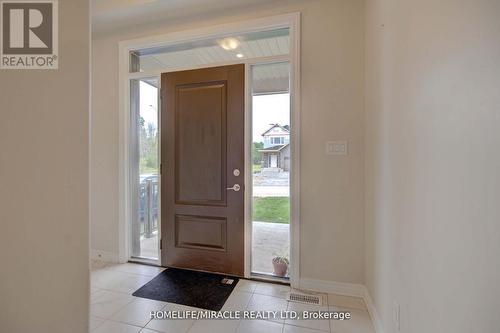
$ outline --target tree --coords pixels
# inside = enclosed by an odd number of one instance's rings
[[[252,160],[254,165],[260,165],[262,160],[262,153],[259,152],[259,150],[263,149],[264,145],[263,142],[254,142],[252,146]]]
[[[146,173],[157,172],[158,164],[158,133],[157,129],[154,124],[150,123],[146,124],[142,116],[139,122],[140,128],[140,174]]]

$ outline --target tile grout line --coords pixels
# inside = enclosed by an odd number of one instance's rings
[[[115,320],[110,318],[105,320],[108,321],[116,323],[123,324],[128,326],[132,326],[138,328],[142,330],[144,327],[133,324],[132,324],[125,322],[117,320]]]

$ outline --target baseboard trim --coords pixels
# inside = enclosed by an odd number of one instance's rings
[[[118,254],[110,252],[98,250],[91,250],[91,259],[93,260],[97,260],[105,262],[115,263],[119,262],[118,258]]]
[[[340,282],[322,280],[306,278],[301,278],[299,284],[300,289],[301,289],[319,292],[332,293],[341,295],[359,297],[363,298],[365,293],[365,286],[360,284],[356,284]]]
[[[385,331],[382,324],[381,318],[377,310],[368,290],[365,286],[364,289],[365,289],[363,298],[366,305],[371,318],[376,333],[385,333]]]
[[[376,333],[385,333],[381,319],[368,290],[365,285],[331,281],[319,280],[317,279],[301,278],[299,282],[300,289],[319,292],[337,294],[347,296],[362,298],[366,304],[368,312],[371,318]]]

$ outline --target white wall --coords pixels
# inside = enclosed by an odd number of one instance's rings
[[[471,332],[492,333],[500,330],[500,204],[500,125],[500,2],[495,0],[445,0],[439,1],[373,0],[368,2],[366,33],[366,219],[366,283],[387,332],[398,332],[393,322],[392,307],[395,300],[401,305],[401,332],[412,333]]]
[[[118,114],[118,81],[117,44],[106,40],[93,38],[92,45],[92,110],[91,143],[91,177],[90,181],[91,195],[91,208],[90,212],[91,222],[91,249],[95,251],[94,255],[101,254],[105,260],[117,260],[118,256],[118,171],[119,167],[118,160],[118,137],[119,133]]]
[[[139,27],[131,21],[129,28],[113,32],[94,34],[93,44],[94,84],[93,92],[92,193],[92,250],[118,254],[118,144],[117,140],[118,122],[118,41],[127,39],[216,24],[297,11],[302,11],[302,146],[301,261],[301,277],[333,281],[362,283],[364,275],[364,226],[363,151],[364,4],[363,0],[304,0],[300,1],[279,1],[237,10],[231,8],[221,13],[162,22],[153,22]],[[349,140],[349,156],[336,158],[325,155],[325,140]]]
[[[74,333],[87,333],[89,282],[88,248],[89,244],[88,210],[89,152],[89,55],[90,39],[89,4],[87,0],[59,1],[60,49],[59,70],[0,70],[0,271],[0,332],[17,333],[45,332]]]

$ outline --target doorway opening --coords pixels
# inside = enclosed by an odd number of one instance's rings
[[[200,69],[243,64],[245,76],[244,166],[240,184],[244,197],[244,276],[248,278],[256,275],[260,278],[289,278],[293,286],[297,285],[299,276],[299,186],[299,77],[299,14],[285,15],[168,34],[161,36],[120,42],[121,122],[121,195],[120,257],[123,262],[130,259],[160,265],[166,261],[165,240],[161,230],[162,222],[161,195],[166,191],[162,173],[167,169],[157,161],[164,161],[163,154],[162,122],[164,101],[158,102],[164,83],[160,81],[161,74]],[[280,275],[272,263],[275,257],[289,263],[286,272]],[[183,225],[192,226],[204,222],[190,220]],[[227,177],[228,191],[233,182]],[[157,102],[145,102],[155,97]],[[164,163],[176,163],[167,159]]]

